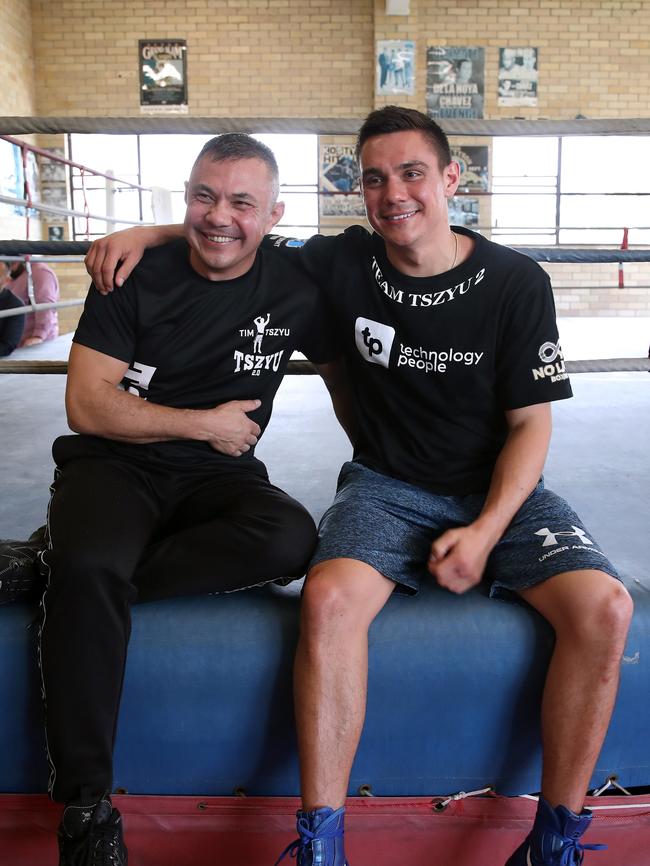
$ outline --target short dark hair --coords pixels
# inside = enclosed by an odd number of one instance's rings
[[[400,106],[389,105],[371,112],[365,119],[358,133],[355,152],[357,160],[359,162],[362,148],[366,141],[379,135],[412,130],[421,132],[429,141],[438,157],[439,165],[441,170],[452,162],[451,150],[446,134],[438,124],[420,111]]]
[[[242,133],[225,133],[209,140],[203,147],[195,160],[195,164],[205,156],[216,162],[229,160],[258,159],[264,162],[267,166],[271,175],[273,186],[273,200],[277,199],[279,192],[279,171],[276,159],[271,148],[249,135]]]

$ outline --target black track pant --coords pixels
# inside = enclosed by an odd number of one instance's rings
[[[316,528],[305,508],[262,477],[246,470],[231,474],[162,473],[146,471],[118,459],[79,458],[68,461],[56,472],[48,518],[51,546],[44,556],[50,575],[44,596],[40,648],[46,715],[47,749],[51,768],[50,791],[54,800],[64,802],[112,790],[112,755],[130,628],[130,606],[133,602],[176,596],[240,590],[285,576],[302,576],[316,541]]]

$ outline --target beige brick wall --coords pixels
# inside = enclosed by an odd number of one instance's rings
[[[138,39],[186,39],[188,47],[188,83],[190,114],[209,116],[361,116],[372,107],[373,25],[373,0],[183,0],[160,7],[147,2],[90,0],[82,5],[76,0],[33,0],[33,16],[38,113],[54,115],[139,115],[138,62]]]
[[[410,0],[410,16],[385,16],[385,0],[182,0],[158,9],[147,2],[58,0],[32,0],[37,112],[43,115],[139,115],[137,39],[179,38],[187,40],[190,114],[210,116],[357,117],[391,98],[374,96],[374,48],[376,39],[413,39],[416,43],[416,93],[399,101],[424,109],[427,45],[477,45],[486,47],[486,117],[571,118],[579,113],[589,117],[650,117],[650,4],[641,0],[451,0]],[[539,48],[539,107],[497,107],[496,86],[499,46],[531,46]],[[8,43],[30,50],[28,3],[23,0],[7,0],[17,33]],[[16,79],[23,83],[24,56],[17,52]],[[0,96],[0,103],[15,98],[6,92]]]
[[[592,118],[650,117],[650,4],[639,0],[419,0],[410,0],[410,16],[385,16],[385,0],[185,0],[154,9],[148,1],[62,0],[3,0],[3,23],[0,40],[8,80],[0,93],[0,114],[139,116],[137,39],[181,38],[188,42],[189,115],[297,117],[362,117],[373,107],[393,100],[424,110],[427,45],[478,45],[486,48],[485,87],[485,117],[572,118],[579,113]],[[650,292],[646,289],[605,290],[602,282],[616,284],[616,265],[605,278],[588,267],[556,266],[555,284],[577,286],[570,291],[558,289],[558,310],[573,315],[616,312],[622,315],[650,312]],[[510,45],[539,48],[539,107],[499,108],[496,95],[498,48]],[[413,39],[416,44],[416,91],[413,97],[375,97],[375,41],[381,39]],[[61,270],[62,295],[74,296],[85,291],[85,276],[78,267]],[[650,285],[650,264],[641,266],[637,284]],[[489,222],[489,197],[481,201],[481,223]],[[15,222],[0,226],[5,237],[19,227]],[[72,312],[61,314],[64,323],[75,319]],[[33,226],[32,237],[38,236],[40,226]]]
[[[641,0],[452,0],[448,4],[437,0],[410,0],[411,15],[405,18],[385,17],[385,0],[375,0],[377,39],[416,39],[417,92],[409,104],[422,109],[425,97],[426,49],[428,45],[481,46],[485,48],[485,117],[573,118],[578,114],[593,118],[650,117],[650,4]],[[539,107],[506,108],[497,106],[496,84],[498,67],[498,48],[507,46],[534,47],[539,48]]]
[[[0,91],[0,115],[30,115],[34,113],[35,105],[35,86],[33,66],[34,43],[32,37],[31,0],[2,0],[0,6],[2,13],[0,32],[0,55],[2,59],[2,87]]]

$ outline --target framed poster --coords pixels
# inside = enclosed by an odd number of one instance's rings
[[[320,142],[319,181],[319,209],[321,217],[365,217],[365,212],[360,187],[360,171],[354,155],[354,144],[324,143]]]
[[[460,164],[461,173],[458,192],[488,191],[488,145],[451,145],[452,159]]]
[[[538,48],[511,48],[499,48],[498,97],[498,106],[538,106]]]
[[[426,106],[428,116],[434,118],[482,118],[484,109],[484,49],[480,47],[437,46],[427,48]]]
[[[414,41],[381,40],[376,42],[376,95],[399,94],[397,93],[414,94]]]
[[[185,40],[159,40],[153,41],[139,40],[139,64],[140,104],[142,113],[186,113],[188,109],[187,101],[186,46]]]

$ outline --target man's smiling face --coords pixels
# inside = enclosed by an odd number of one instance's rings
[[[438,242],[442,231],[448,231],[448,199],[453,196],[459,182],[459,165],[453,162],[441,169],[437,152],[424,134],[415,129],[378,135],[368,139],[361,149],[360,157],[364,198],[368,219],[374,230],[383,237],[388,249],[394,247],[416,251]]]
[[[209,155],[201,158],[195,164],[186,187],[185,199],[187,207],[184,224],[185,236],[190,246],[190,264],[201,276],[214,281],[232,279],[246,273],[253,264],[258,247],[263,237],[280,219],[284,210],[282,203],[274,201],[274,183],[268,166],[258,158],[212,160]]]

